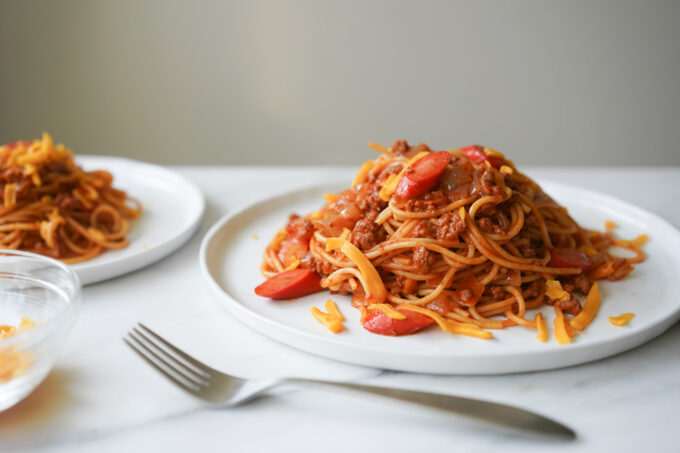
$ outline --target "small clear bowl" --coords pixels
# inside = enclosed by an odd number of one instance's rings
[[[56,260],[32,253],[0,249],[0,325],[19,326],[25,317],[35,322],[34,326],[0,339],[0,411],[11,407],[29,394],[47,375],[54,363],[58,351],[75,320],[80,303],[81,287],[78,277],[68,266]]]

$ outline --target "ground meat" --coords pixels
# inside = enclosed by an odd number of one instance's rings
[[[413,199],[409,199],[406,203],[405,208],[407,211],[418,212],[433,211],[448,204],[448,199],[441,190],[437,190],[426,193],[420,197]]]
[[[379,213],[384,207],[387,204],[379,198],[379,190],[362,190],[358,195],[356,200],[356,204],[360,210],[364,213]]]
[[[523,295],[525,299],[529,299],[538,297],[544,289],[544,284],[542,280],[537,280],[530,283],[526,290],[524,291]]]
[[[588,294],[592,286],[592,283],[589,278],[582,274],[580,274],[573,278],[564,277],[560,280],[562,280],[562,286],[564,290],[570,293],[576,291],[582,294]]]
[[[487,233],[498,234],[503,234],[504,232],[500,227],[500,226],[494,223],[492,219],[487,217],[484,217],[477,220],[477,224],[481,230]]]
[[[306,256],[301,262],[301,266],[313,270],[319,274],[324,276],[328,275],[334,271],[334,267],[331,263],[324,260],[320,260],[310,255]]]
[[[618,257],[614,259],[614,270],[611,274],[607,276],[607,279],[613,281],[621,279],[630,273],[635,267],[626,259]]]
[[[0,174],[0,183],[15,183],[21,181],[23,178],[23,171],[19,169],[15,168],[11,168],[6,170]]]
[[[312,222],[308,219],[300,217],[296,214],[291,214],[289,217],[289,222],[286,227],[286,231],[290,237],[293,237],[305,242],[309,240],[314,232],[314,228]]]
[[[459,235],[465,230],[466,226],[465,220],[460,217],[457,212],[449,212],[442,215],[439,219],[439,225],[437,229],[436,235],[438,239],[452,241],[457,239]]]
[[[423,246],[421,245],[415,248],[413,252],[413,257],[412,261],[414,266],[419,270],[417,271],[424,274],[430,272],[431,267],[435,260],[435,255]]]
[[[352,243],[362,250],[366,250],[369,249],[378,243],[384,240],[384,232],[381,227],[372,220],[364,218],[359,220],[355,225],[352,232]]]
[[[492,286],[491,285],[490,290],[493,300],[497,301],[505,299],[507,294],[505,290],[500,286]]]
[[[574,315],[578,315],[581,311],[581,306],[579,300],[572,298],[558,303],[558,307],[564,312]]]
[[[391,149],[394,154],[403,156],[404,155],[409,151],[409,146],[406,140],[396,140],[392,145]]]
[[[486,167],[480,175],[479,171],[475,171],[474,184],[475,192],[480,196],[499,196],[503,194],[502,189],[496,185],[495,178],[495,170]]]
[[[575,290],[582,294],[588,294],[592,286],[592,283],[589,278],[582,274],[579,274],[574,280]]]
[[[534,248],[530,247],[527,247],[521,250],[521,252],[522,256],[525,258],[535,258],[537,255],[536,251]]]
[[[419,238],[434,238],[435,230],[433,226],[429,221],[425,221],[420,223],[415,227],[413,232],[412,237]]]

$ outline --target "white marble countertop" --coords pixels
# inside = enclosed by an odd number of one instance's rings
[[[495,376],[437,376],[387,372],[340,363],[307,354],[274,342],[242,325],[223,310],[201,276],[197,253],[203,234],[219,217],[243,204],[288,189],[331,180],[351,179],[354,168],[174,167],[204,190],[208,206],[199,232],[177,253],[143,270],[84,288],[82,314],[69,338],[62,357],[45,381],[25,400],[0,415],[0,451],[90,452],[220,450],[235,452],[258,451],[390,452],[435,451],[580,451],[679,451],[676,408],[680,406],[680,324],[640,348],[597,362],[553,371]],[[180,391],[140,360],[122,343],[122,335],[140,320],[200,359],[233,374],[256,377],[297,376],[363,381],[484,398],[535,409],[572,427],[580,435],[575,442],[560,442],[503,433],[468,419],[393,403],[309,389],[281,392],[236,409],[210,409]],[[536,178],[562,181],[608,193],[653,211],[680,228],[680,168],[628,168],[528,167],[524,171]]]

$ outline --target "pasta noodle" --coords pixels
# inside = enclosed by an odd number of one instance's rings
[[[407,334],[434,323],[447,332],[490,338],[489,329],[501,329],[519,325],[537,331],[540,342],[549,339],[546,321],[541,314],[529,318],[528,311],[546,304],[555,306],[555,338],[560,343],[567,343],[591,322],[599,305],[596,279],[620,280],[646,258],[642,249],[646,235],[629,241],[613,238],[613,221],[603,233],[580,227],[562,207],[497,151],[475,145],[456,150],[433,152],[425,145],[411,146],[399,140],[390,148],[371,143],[371,147],[382,154],[362,165],[350,188],[338,194],[324,196],[327,205],[306,218],[293,214],[265,250],[261,271],[270,280],[292,265],[313,271],[322,278],[320,286],[336,293],[353,294],[352,305],[362,310],[362,324],[372,332],[389,335]],[[634,256],[627,258],[616,256],[608,250],[613,246],[629,250]],[[588,301],[583,309],[577,294],[588,295]]]
[[[15,249],[37,253],[55,258],[69,264],[76,263],[90,259],[109,249],[120,249],[127,246],[128,220],[138,218],[141,212],[140,204],[112,186],[113,176],[105,170],[85,171],[74,163],[73,154],[62,144],[54,144],[50,135],[44,132],[41,140],[15,142],[0,147],[0,194],[2,201],[0,212],[0,248]]]

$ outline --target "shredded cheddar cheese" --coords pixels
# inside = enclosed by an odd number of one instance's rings
[[[555,338],[558,344],[562,345],[571,343],[571,337],[567,331],[567,323],[563,313],[559,310],[554,322],[555,334]]]
[[[344,330],[344,326],[343,323],[344,319],[337,306],[332,299],[328,299],[325,305],[326,313],[323,312],[316,307],[311,307],[310,310],[315,319],[328,328],[332,333],[338,333]]]
[[[407,304],[401,304],[396,307],[401,310],[407,310],[419,313],[429,317],[435,321],[443,331],[450,333],[464,335],[484,339],[489,339],[493,338],[493,334],[490,332],[482,329],[474,324],[462,323],[443,318],[442,316],[430,310],[418,306]]]
[[[377,309],[381,310],[384,314],[393,319],[406,319],[405,315],[394,308],[389,304],[370,304],[367,308],[371,310],[373,309]]]
[[[317,211],[310,215],[310,218],[314,220],[318,220],[323,218],[323,214],[322,211],[318,210]]]
[[[556,280],[548,280],[546,283],[546,295],[553,301],[562,301],[570,299],[570,294],[562,288],[561,283]]]
[[[374,150],[377,151],[388,154],[392,152],[391,148],[372,142],[369,143],[369,148]]]
[[[616,316],[613,317],[611,316],[608,318],[611,324],[618,327],[624,326],[626,325],[634,318],[635,314],[633,313],[623,313],[623,314]]]
[[[379,197],[384,201],[389,201],[392,193],[396,190],[396,186],[398,183],[398,178],[399,178],[397,174],[392,174],[382,183],[382,187],[379,193]]]
[[[300,260],[298,259],[294,259],[284,270],[284,272],[293,270],[297,268],[300,264]]]
[[[368,174],[375,164],[374,160],[369,160],[364,162],[360,168],[352,183],[353,187],[363,183],[365,181]]]
[[[323,197],[327,203],[334,203],[339,198],[338,195],[330,193],[326,193],[328,194],[324,194]]]
[[[614,222],[610,220],[606,220],[608,221],[605,221],[605,229],[609,231],[616,229],[618,225]]]
[[[584,253],[589,257],[591,257],[598,253],[595,249],[589,246],[583,245],[579,247],[578,250]]]
[[[4,208],[8,208],[16,204],[16,194],[17,184],[15,183],[5,184],[4,191]]]
[[[7,381],[19,376],[26,372],[29,366],[33,363],[33,359],[30,353],[23,351],[18,351],[13,347],[7,347],[5,348],[0,348],[0,382]],[[18,327],[7,325],[0,325],[0,339],[7,338],[34,327],[37,324],[29,318],[23,316]]]
[[[591,323],[599,308],[601,299],[599,293],[598,282],[594,282],[592,287],[589,292],[581,312],[571,320],[571,326],[582,331]]]
[[[547,341],[548,337],[547,325],[545,320],[543,317],[542,313],[538,313],[535,317],[536,328],[538,332],[538,337],[537,335],[538,340],[544,343]]]
[[[502,174],[511,175],[515,172],[514,171],[511,166],[503,165],[500,167],[500,171]]]
[[[387,298],[387,293],[384,284],[377,271],[368,258],[355,246],[347,240],[347,237],[343,231],[343,237],[326,239],[326,251],[340,249],[345,256],[356,265],[365,283],[366,301],[370,303],[381,303]],[[349,234],[348,230],[345,231]]]

